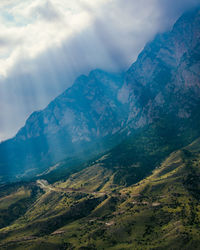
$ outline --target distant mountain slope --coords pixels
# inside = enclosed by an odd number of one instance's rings
[[[76,157],[82,154],[89,158],[114,146],[124,139],[124,135],[129,135],[136,130],[155,123],[157,119],[164,119],[175,124],[177,132],[186,131],[185,136],[192,140],[199,135],[200,119],[200,36],[200,10],[196,9],[183,15],[176,23],[171,31],[158,35],[152,42],[148,43],[135,62],[125,74],[110,74],[100,70],[92,71],[88,77],[84,76],[79,77],[71,88],[67,90],[48,105],[46,109],[32,114],[28,119],[25,125],[14,138],[0,144],[0,175],[4,181],[9,179],[13,180],[16,176],[20,177],[33,175],[45,170],[51,165],[67,157]],[[167,128],[169,123],[162,125]],[[187,128],[191,131],[187,134]]]
[[[136,184],[127,188],[117,185],[113,186],[112,181],[113,177],[111,171],[98,165],[90,167],[70,177],[65,183],[61,182],[50,185],[46,182],[41,180],[39,184],[44,190],[44,194],[40,194],[36,202],[28,208],[25,214],[11,225],[0,230],[1,247],[8,249],[60,249],[64,248],[73,249],[168,249],[198,249],[200,242],[200,216],[199,212],[200,186],[200,138],[188,146],[172,153],[150,176]],[[90,181],[87,180],[87,176],[90,176]]]

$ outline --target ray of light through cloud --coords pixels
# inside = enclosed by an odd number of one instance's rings
[[[171,0],[80,0],[73,1],[66,0],[0,0],[0,140],[13,136],[24,123],[29,114],[37,109],[41,109],[60,93],[72,84],[75,78],[82,73],[86,74],[95,67],[110,71],[123,71],[127,69],[137,56],[148,40],[152,39],[156,33],[169,29],[183,11],[199,4],[199,0],[179,0],[175,2]]]

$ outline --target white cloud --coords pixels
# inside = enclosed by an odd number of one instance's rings
[[[0,5],[0,76],[8,77],[10,71],[21,58],[32,59],[51,48],[60,47],[62,43],[84,31],[94,23],[97,35],[102,42],[112,43],[111,38],[118,42],[113,46],[119,46],[124,48],[124,58],[130,53],[130,48],[138,47],[137,52],[139,51],[148,38],[155,34],[161,27],[164,23],[162,19],[163,12],[162,5],[169,11],[165,15],[169,14],[171,8],[175,12],[177,11],[172,8],[173,3],[169,4],[167,0],[142,0],[138,1],[130,0],[78,0],[74,1],[68,0],[1,0]],[[167,21],[165,25],[169,25],[169,21],[166,17]],[[143,44],[139,49],[139,43]],[[184,0],[184,2],[189,2],[189,0]],[[198,0],[192,0],[194,3]],[[134,54],[132,58],[135,58],[135,54]]]
[[[91,15],[82,7],[84,2],[80,0],[78,1],[46,0],[41,2],[40,0],[29,0],[25,1],[10,1],[1,3],[0,20],[0,36],[9,41],[8,43],[0,44],[0,58],[4,58],[0,61],[0,75],[7,76],[10,69],[14,66],[15,62],[22,57],[20,56],[32,59],[51,47],[60,46],[62,42],[80,32],[88,26],[91,22],[92,15]],[[93,1],[96,2],[89,5],[93,8],[98,8],[106,1],[102,0],[103,1]],[[20,43],[15,42],[20,40]],[[5,58],[6,54],[8,58]]]

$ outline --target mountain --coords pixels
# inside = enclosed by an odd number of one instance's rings
[[[0,144],[0,174],[2,181],[16,179],[41,173],[56,163],[69,157],[75,159],[79,157],[84,160],[89,159],[110,149],[121,142],[128,136],[137,134],[137,130],[144,129],[161,123],[157,120],[162,120],[163,129],[170,127],[173,122],[173,135],[180,138],[177,147],[182,146],[181,141],[190,142],[199,136],[200,118],[200,46],[200,12],[199,8],[186,13],[177,21],[172,30],[166,33],[157,35],[154,40],[148,43],[128,71],[123,74],[112,74],[99,70],[92,71],[89,75],[79,77],[72,86],[48,105],[44,110],[33,113],[28,119],[24,127],[19,131],[15,137]],[[170,132],[166,135],[170,138]]]
[[[79,77],[71,87],[53,101],[43,110],[33,113],[15,137],[0,144],[0,169],[1,181],[22,180],[18,182],[0,184],[0,249],[53,249],[98,249],[184,249],[199,249],[200,241],[200,164],[200,73],[200,9],[196,9],[184,14],[169,32],[157,35],[154,40],[148,43],[128,71],[123,74],[112,74],[99,70],[92,71],[89,75]]]
[[[107,168],[106,164],[101,164],[106,156],[79,172],[72,175],[65,181],[60,181],[51,185],[45,180],[39,180],[35,183],[21,183],[4,186],[1,190],[0,211],[5,214],[1,219],[0,237],[1,241],[0,245],[2,249],[73,249],[164,249],[198,249],[200,242],[200,223],[199,207],[200,191],[200,138],[188,146],[178,150],[169,155],[163,163],[150,175],[136,184],[126,187],[113,184],[113,172]],[[6,216],[10,211],[18,211],[22,204],[26,204],[17,218],[13,212],[9,222]]]

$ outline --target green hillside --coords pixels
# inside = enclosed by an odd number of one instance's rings
[[[29,205],[26,212],[8,226],[0,229],[1,249],[125,249],[198,249],[200,241],[200,139],[182,149],[174,152],[148,177],[133,185],[126,187],[114,184],[114,171],[104,167],[101,162],[109,156],[105,156],[86,169],[72,175],[65,181],[51,184],[43,180],[38,180],[34,187],[41,191],[37,193],[37,200]],[[4,194],[3,201],[0,205],[10,207],[11,203],[16,203],[20,196],[25,197],[31,193],[19,187],[17,194],[14,190],[9,194]]]

